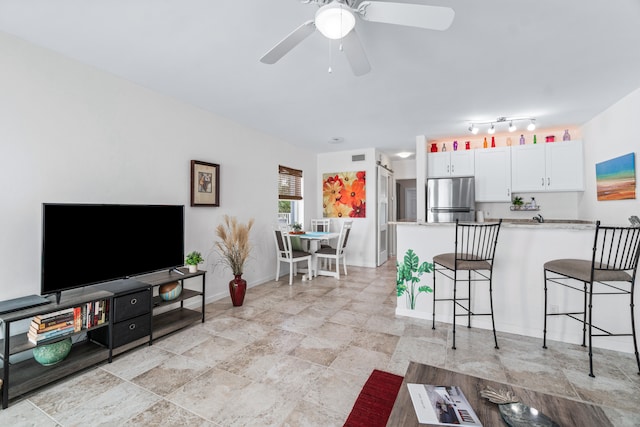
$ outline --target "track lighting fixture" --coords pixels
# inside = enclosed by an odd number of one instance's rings
[[[491,135],[496,132],[496,125],[503,123],[508,123],[508,132],[514,132],[517,128],[514,122],[521,121],[529,121],[527,128],[527,130],[531,131],[535,130],[536,126],[535,121],[536,119],[532,117],[499,117],[495,120],[487,121],[472,122],[468,129],[474,135],[478,134],[479,130],[478,125],[490,125],[490,126],[487,132]]]

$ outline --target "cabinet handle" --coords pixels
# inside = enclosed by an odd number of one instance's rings
[[[131,306],[132,305],[135,305],[137,303],[137,299],[136,298],[132,298],[130,301]]]
[[[447,173],[451,172],[450,171],[450,167],[451,166],[447,165]]]
[[[541,180],[541,186],[544,187],[544,176]]]
[[[510,197],[510,189],[507,189],[507,196]]]
[[[451,165],[451,173],[454,173],[454,165]]]
[[[136,324],[134,323],[133,323],[129,325],[129,329],[132,330],[134,330],[136,328]]]
[[[547,181],[547,185],[550,186],[550,179],[548,176]]]

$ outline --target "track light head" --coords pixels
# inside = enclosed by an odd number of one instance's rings
[[[527,130],[530,131],[531,131],[535,130],[536,126],[535,121],[535,119],[531,119],[531,120],[528,126],[527,125]]]
[[[513,121],[511,121],[509,125],[509,129],[508,127],[509,132],[513,132],[517,129],[515,125],[514,126]]]
[[[479,130],[480,129],[473,124],[471,124],[470,128],[469,126],[469,131],[473,134],[475,135],[478,134]]]
[[[491,126],[488,131],[489,134],[494,134],[495,132],[495,127],[493,123],[492,122]]]

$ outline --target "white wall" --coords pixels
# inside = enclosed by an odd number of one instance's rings
[[[376,221],[375,217],[376,209],[376,151],[372,149],[365,149],[361,150],[345,151],[318,154],[318,188],[322,182],[322,175],[326,173],[333,173],[366,170],[366,218],[353,218],[353,224],[348,243],[347,264],[368,267],[376,267]],[[317,207],[315,211],[315,217],[322,218],[323,209],[322,204],[322,192],[319,187],[317,199]],[[338,231],[343,220],[332,217],[332,230]],[[352,161],[352,155],[365,154],[365,161]]]
[[[598,219],[607,224],[628,224],[627,218],[632,215],[640,215],[640,194],[636,186],[636,199],[613,201],[597,201],[595,173],[595,164],[629,153],[634,151],[636,159],[636,185],[640,182],[640,166],[638,134],[637,125],[640,112],[640,87],[588,122],[582,128],[584,144],[586,190],[579,201],[579,213],[582,218],[589,218]]]
[[[273,279],[275,272],[275,254],[271,226],[276,220],[278,163],[304,170],[304,194],[314,195],[304,201],[308,218],[319,209],[315,195],[318,187],[315,155],[220,117],[96,70],[4,34],[0,33],[0,178],[3,187],[0,202],[0,256],[3,279],[0,283],[0,300],[40,293],[41,203],[48,202],[182,204],[186,206],[185,251],[200,250],[206,259],[208,299],[227,296],[231,272],[216,265],[217,256],[214,252],[215,228],[225,214],[237,216],[242,222],[254,216],[256,223],[251,237],[255,247],[244,274],[250,286]],[[191,159],[221,164],[220,208],[190,207],[189,184]],[[78,253],[69,254],[69,269],[77,262],[91,262],[91,255],[78,248]]]

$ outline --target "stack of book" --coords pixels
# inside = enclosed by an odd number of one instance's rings
[[[73,307],[33,317],[28,334],[27,335],[30,342],[37,344],[42,341],[79,332],[84,329],[88,329],[102,324],[108,321],[109,305],[109,300],[101,300],[87,303],[80,307]]]
[[[81,319],[76,314],[76,308],[70,308],[33,317],[27,336],[30,342],[36,344],[41,341],[71,334],[81,329],[81,323],[76,324],[76,318]],[[80,309],[78,306],[77,310],[79,313]]]

